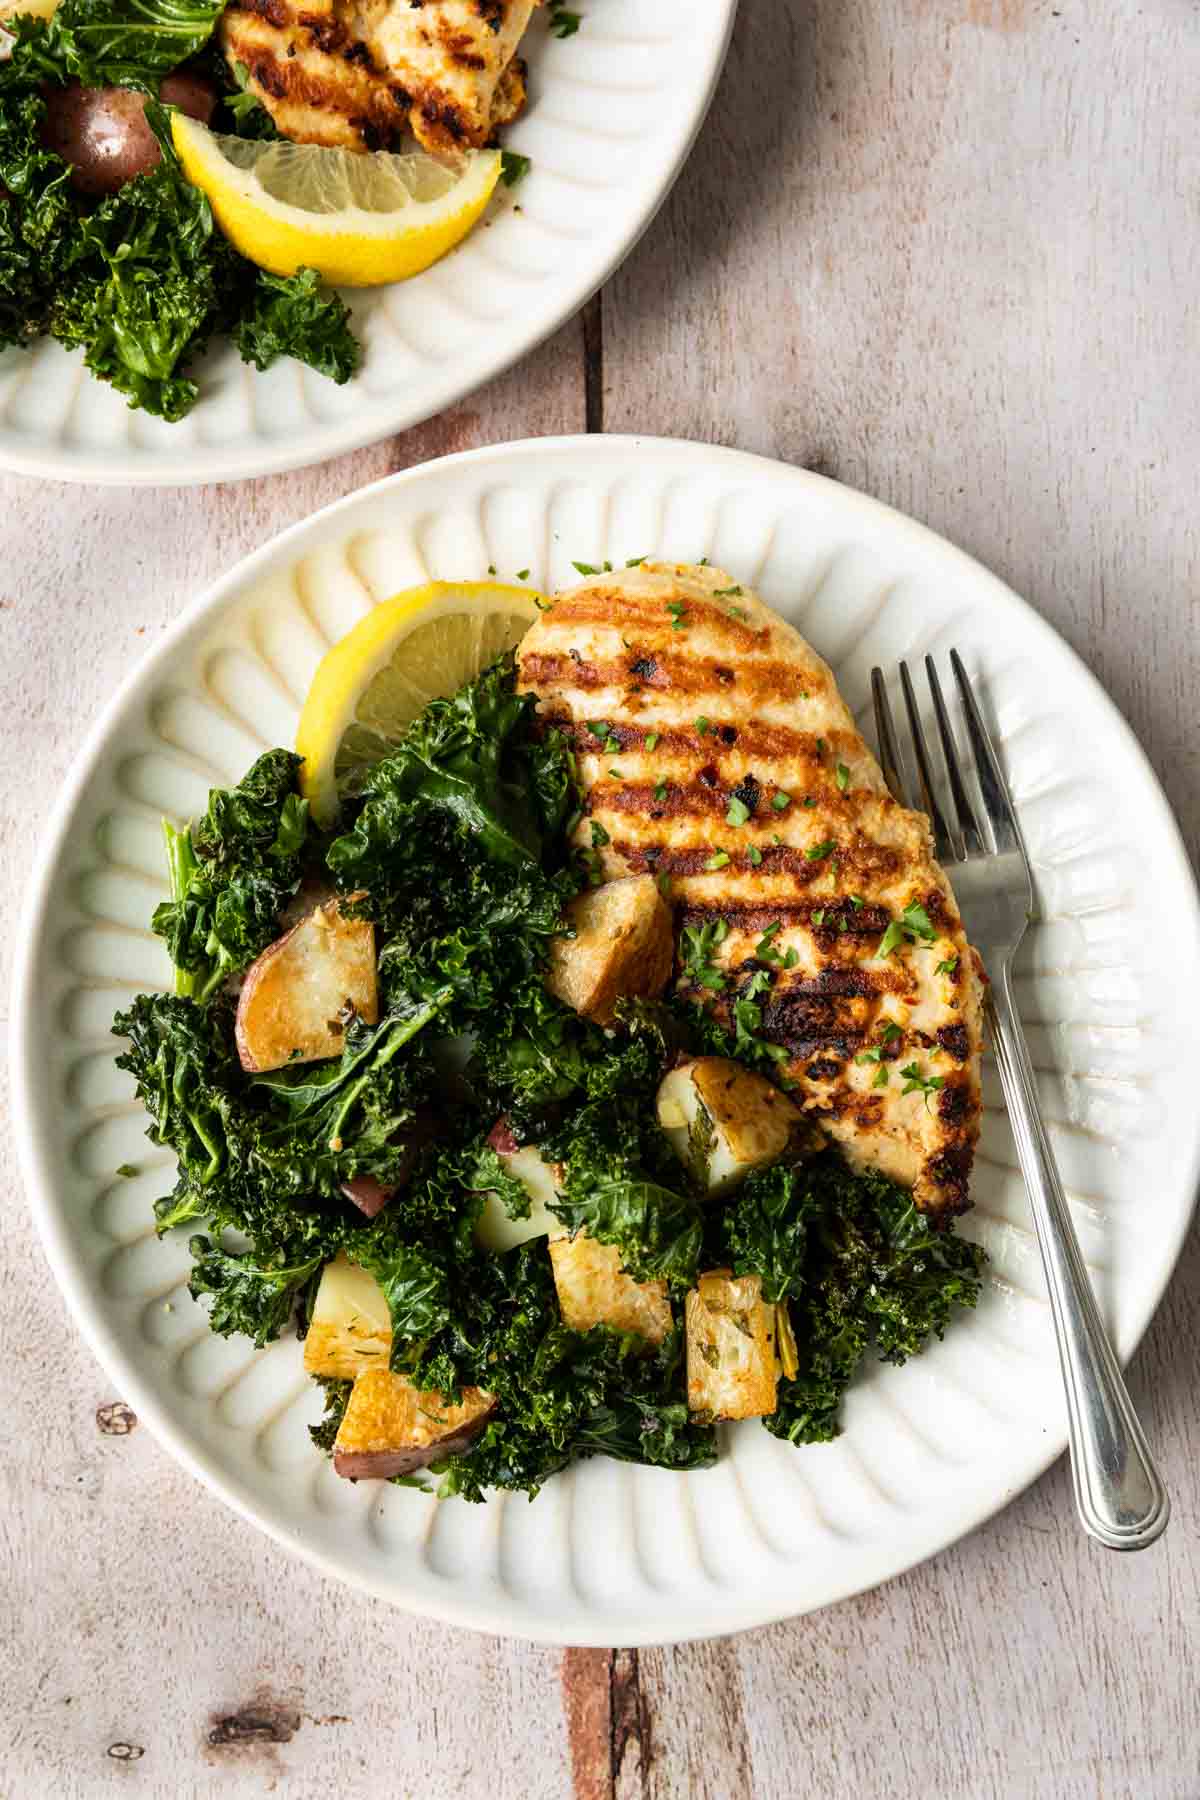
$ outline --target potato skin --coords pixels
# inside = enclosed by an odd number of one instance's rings
[[[340,1476],[349,1479],[385,1479],[413,1473],[444,1457],[461,1453],[467,1449],[481,1430],[487,1414],[444,1437],[425,1445],[362,1451],[334,1450],[333,1460],[335,1472]]]
[[[341,906],[363,897],[357,894],[317,906],[261,953],[244,975],[235,1018],[235,1040],[241,1065],[248,1072],[264,1072],[293,1063],[327,1059],[341,1054],[342,1043],[337,1016],[348,1003],[365,1024],[377,1024],[379,1014],[373,925],[370,921],[345,917]]]
[[[86,88],[74,80],[63,87],[49,91],[42,141],[72,166],[71,184],[81,194],[99,197],[117,192],[127,181],[154,168],[160,160],[161,148],[145,117],[145,96],[129,88]],[[215,88],[205,78],[178,71],[162,80],[161,99],[206,124],[210,121],[216,102]]]
[[[346,1198],[369,1219],[376,1217],[397,1193],[397,1185],[386,1186],[373,1175],[362,1175],[342,1183],[342,1191]]]
[[[367,1368],[357,1377],[333,1448],[335,1473],[350,1479],[385,1479],[417,1470],[443,1457],[463,1452],[480,1432],[496,1408],[494,1397],[477,1388],[463,1388],[461,1405],[449,1405],[440,1393],[419,1390],[407,1378],[384,1367]]]

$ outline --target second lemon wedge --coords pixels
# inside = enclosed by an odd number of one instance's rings
[[[330,285],[373,286],[406,279],[430,266],[464,238],[482,214],[501,174],[500,151],[472,151],[450,166],[424,153],[367,155],[285,141],[259,141],[218,134],[178,112],[172,116],[172,140],[187,179],[206,194],[219,227],[243,256],[272,273],[288,277],[303,267],[314,268]]]
[[[297,729],[296,750],[305,759],[300,783],[318,824],[329,827],[338,815],[340,793],[355,790],[363,772],[387,753],[431,698],[449,696],[519,641],[547,601],[529,588],[486,582],[433,582],[401,593],[379,605],[324,655],[312,682]]]

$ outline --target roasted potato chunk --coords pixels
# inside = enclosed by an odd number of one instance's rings
[[[489,1135],[488,1144],[495,1150],[505,1171],[522,1184],[530,1199],[530,1212],[526,1217],[515,1219],[510,1216],[499,1194],[493,1191],[488,1193],[483,1212],[475,1226],[475,1239],[482,1249],[500,1253],[540,1236],[554,1236],[562,1233],[564,1228],[549,1208],[558,1197],[558,1185],[562,1177],[561,1165],[547,1162],[534,1146],[518,1146],[502,1119]]]
[[[764,1077],[724,1058],[704,1057],[687,1062],[664,1076],[657,1093],[658,1122],[697,1185],[710,1197],[726,1193],[755,1170],[769,1166],[782,1156],[801,1117],[793,1102]]]
[[[335,898],[314,908],[252,964],[245,976],[237,1008],[235,1034],[242,1068],[258,1072],[341,1055],[346,1017],[352,1012],[370,1025],[379,1020],[374,929],[371,921],[345,917]]]
[[[391,1318],[386,1296],[372,1275],[341,1253],[324,1267],[304,1344],[304,1365],[308,1373],[325,1378],[353,1379],[369,1366],[387,1367],[392,1341]]]
[[[477,1388],[463,1388],[461,1405],[450,1405],[440,1393],[418,1389],[410,1380],[381,1366],[365,1370],[356,1379],[334,1444],[333,1459],[337,1474],[351,1479],[384,1478],[411,1473],[439,1459],[465,1450],[478,1434],[497,1403],[492,1396]]]
[[[665,1284],[660,1281],[639,1283],[622,1270],[619,1250],[614,1246],[600,1244],[581,1232],[572,1238],[560,1237],[549,1246],[561,1314],[567,1327],[582,1332],[599,1323],[644,1337],[651,1345],[659,1344],[671,1329],[672,1315]]]
[[[776,1308],[763,1303],[759,1276],[734,1277],[728,1269],[704,1273],[686,1300],[687,1389],[689,1410],[716,1419],[730,1420],[768,1415],[777,1405]]]
[[[661,994],[671,974],[674,952],[673,915],[650,875],[619,879],[576,897],[567,907],[567,914],[576,936],[552,940],[547,984],[551,992],[576,1011],[608,1028],[614,1022],[616,1002],[622,998],[653,998]]]

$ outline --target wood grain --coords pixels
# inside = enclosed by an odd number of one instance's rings
[[[0,699],[15,780],[0,798],[0,876],[10,908],[19,895],[38,818],[110,686],[196,590],[237,556],[324,501],[419,458],[502,438],[602,425],[728,442],[823,469],[926,520],[1004,575],[1064,633],[1114,694],[1162,777],[1193,850],[1200,839],[1200,610],[1194,488],[1200,457],[1200,390],[1194,372],[1200,268],[1200,13],[1176,0],[821,0],[744,0],[732,56],[704,137],[658,222],[594,308],[526,365],[437,422],[323,469],[242,486],[150,495],[0,481]],[[878,1591],[791,1625],[678,1649],[559,1653],[410,1620],[297,1566],[174,1467],[139,1425],[121,1432],[106,1381],[75,1334],[32,1239],[9,1156],[10,1213],[0,1252],[0,1567],[8,1628],[0,1639],[0,1796],[293,1797],[449,1800],[797,1800],[1200,1800],[1200,1529],[1194,1447],[1200,1423],[1200,1245],[1194,1237],[1131,1374],[1176,1501],[1170,1533],[1145,1555],[1115,1559],[1080,1537],[1063,1467],[961,1544]]]

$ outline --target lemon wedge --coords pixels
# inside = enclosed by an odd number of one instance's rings
[[[403,280],[429,267],[465,237],[483,212],[500,176],[500,151],[472,151],[450,165],[425,154],[363,154],[285,141],[258,141],[217,134],[181,113],[172,114],[172,139],[187,179],[206,194],[220,229],[243,255],[268,272],[287,277],[303,267],[315,268],[326,282],[342,286],[372,286]]]
[[[296,750],[304,759],[300,785],[318,823],[327,827],[336,820],[341,793],[356,792],[367,769],[387,754],[431,698],[449,696],[519,641],[548,600],[528,588],[483,581],[462,583],[434,582],[401,593],[379,605],[326,653],[318,667],[304,705],[296,737]]]

